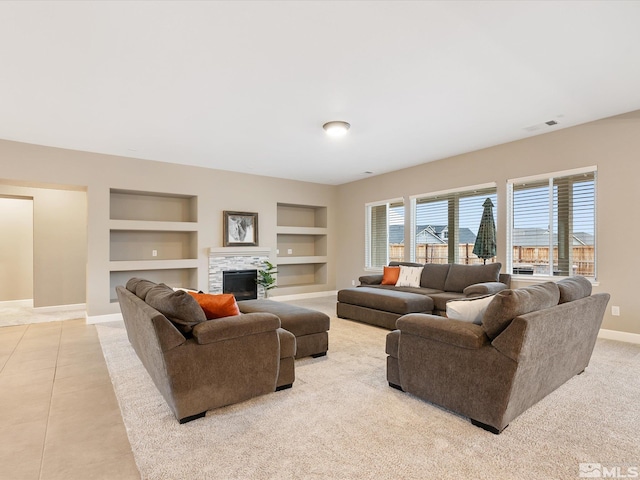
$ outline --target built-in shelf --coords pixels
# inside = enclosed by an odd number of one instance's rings
[[[125,285],[130,278],[135,277],[144,278],[157,283],[164,283],[170,286],[181,286],[187,288],[197,289],[197,267],[187,268],[182,267],[176,268],[169,266],[166,268],[154,268],[145,269],[144,265],[138,269],[129,269],[121,271],[115,270],[110,270],[110,303],[117,303],[117,296],[115,292],[115,287],[119,285]]]
[[[326,263],[319,263],[315,264],[309,263],[304,264],[279,264],[277,278],[278,288],[294,287],[315,285],[320,286],[327,283],[327,267]]]
[[[116,297],[115,286],[125,284],[129,278],[136,276],[172,286],[197,286],[198,272],[198,238],[197,197],[192,195],[111,189],[110,194],[110,221],[109,225],[110,245],[110,298],[112,303]]]
[[[277,258],[278,268],[277,281],[280,291],[289,287],[299,287],[320,288],[327,283],[327,208],[323,206],[313,206],[278,203],[277,208]]]
[[[198,259],[185,259],[181,260],[144,260],[122,261],[110,261],[110,271],[122,271],[145,270],[159,270],[189,268],[197,268],[198,264]]]
[[[163,231],[191,231],[196,232],[198,229],[198,222],[174,222],[127,220],[110,220],[110,230],[140,230]]]
[[[288,257],[278,257],[278,265],[283,265],[306,264],[327,264],[327,256],[290,256]]]
[[[192,195],[185,195],[166,193],[148,192],[114,189],[110,190],[110,220],[119,220],[151,221],[172,222],[197,222],[197,197]]]

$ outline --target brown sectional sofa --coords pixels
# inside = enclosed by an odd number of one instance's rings
[[[182,423],[202,417],[208,410],[240,402],[260,395],[291,387],[295,379],[294,358],[296,351],[296,340],[293,334],[281,328],[280,318],[270,313],[250,313],[211,320],[207,320],[196,300],[184,291],[174,291],[169,286],[132,278],[125,287],[117,285],[116,290],[129,340],[153,381],[177,419]]]
[[[496,293],[509,287],[511,282],[511,275],[500,273],[501,263],[493,263],[482,265],[436,264],[422,264],[406,262],[390,262],[390,267],[403,265],[423,268],[419,287],[401,287],[393,285],[381,285],[383,275],[369,275],[360,277],[360,286],[338,291],[337,317],[355,320],[395,330],[397,318],[409,313],[432,313],[444,316],[447,301],[454,299],[467,298]]]
[[[515,290],[504,290],[495,295],[486,309],[480,325],[426,314],[409,314],[397,319],[397,329],[386,335],[387,377],[389,385],[472,419],[473,424],[499,434],[512,420],[588,366],[610,294],[602,293],[591,295],[591,283],[583,277],[572,277],[555,283],[549,282]]]

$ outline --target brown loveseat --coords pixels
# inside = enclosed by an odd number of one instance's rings
[[[182,423],[204,416],[207,410],[240,402],[256,396],[291,387],[295,379],[294,364],[296,344],[294,335],[280,327],[279,317],[269,313],[252,313],[211,320],[207,320],[196,300],[184,291],[174,291],[170,287],[139,279],[131,279],[126,288],[119,285],[116,289],[129,340],[141,361],[177,419]]]
[[[396,320],[403,315],[410,313],[432,313],[444,316],[446,309],[446,303],[450,300],[494,294],[510,286],[511,275],[500,273],[501,263],[491,263],[484,265],[438,264],[422,264],[406,262],[390,262],[389,266],[422,267],[420,286],[412,287],[382,284],[383,275],[369,275],[360,277],[359,287],[340,290],[337,297],[337,317],[360,321],[392,330],[396,328]]]
[[[387,378],[389,385],[472,419],[473,424],[499,434],[512,420],[588,366],[609,297],[607,293],[591,294],[591,283],[583,277],[573,277],[555,283],[549,282],[524,288],[499,292],[487,306],[481,325],[424,314],[409,314],[397,320],[397,329],[387,335]]]

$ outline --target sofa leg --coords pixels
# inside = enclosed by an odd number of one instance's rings
[[[583,369],[582,371],[577,374],[578,375],[582,375],[583,374],[585,370]]]
[[[389,386],[400,391],[404,392],[404,391],[401,386],[398,385],[393,383],[389,382]]]
[[[472,424],[475,426],[483,429],[497,435],[501,433],[504,429],[500,430],[492,426],[478,421],[473,419],[470,419]]]
[[[292,383],[290,384],[288,384],[276,387],[276,390],[274,391],[279,391],[287,389],[292,388]]]
[[[206,413],[206,411],[198,414],[186,417],[179,419],[179,424],[184,424],[200,418],[205,417]]]
[[[327,355],[327,353],[326,351],[324,352],[313,354],[310,356],[313,358],[317,358],[322,357]]]

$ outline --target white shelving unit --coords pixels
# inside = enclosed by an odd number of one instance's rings
[[[327,284],[327,208],[323,206],[314,206],[279,203],[277,207],[277,253],[278,272],[277,279],[279,292],[293,293],[299,287],[318,287]]]
[[[197,250],[198,244],[197,196],[112,189],[110,193],[110,296],[111,302],[116,302],[115,286],[126,284],[129,278],[137,276],[172,286],[193,286],[197,285],[198,271]]]

